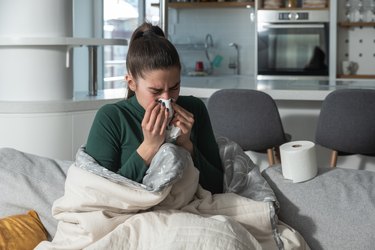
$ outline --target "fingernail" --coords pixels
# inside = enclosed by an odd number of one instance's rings
[[[165,106],[165,103],[163,101],[162,105]]]
[[[166,111],[169,112],[169,108],[166,108]]]

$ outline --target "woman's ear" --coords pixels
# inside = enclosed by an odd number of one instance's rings
[[[127,74],[125,77],[125,79],[128,85],[128,88],[133,91],[137,90],[136,89],[136,83],[131,75]]]

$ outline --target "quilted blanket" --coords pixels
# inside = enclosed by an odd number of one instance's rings
[[[276,200],[272,191],[257,169],[236,144],[226,139],[219,139],[220,152],[226,172],[224,185],[227,193],[213,195],[198,184],[199,172],[194,166],[189,153],[181,148],[169,143],[164,144],[154,158],[142,183],[136,183],[102,167],[81,149],[77,154],[76,162],[68,169],[64,195],[53,203],[52,214],[59,221],[57,231],[52,242],[45,241],[39,244],[35,249],[207,249],[309,249],[303,238],[292,228],[277,220],[275,213]]]

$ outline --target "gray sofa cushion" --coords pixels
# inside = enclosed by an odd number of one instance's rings
[[[357,249],[374,249],[375,241],[375,172],[362,170],[342,169],[338,168],[332,169],[319,169],[318,175],[314,178],[308,181],[300,183],[294,183],[283,178],[282,173],[281,166],[275,166],[265,169],[262,173],[273,189],[280,204],[279,219],[290,225],[301,233],[311,248],[315,250],[322,249],[326,250],[331,249]]]
[[[14,149],[6,148],[0,148],[0,218],[12,215],[25,213],[29,210],[35,210],[38,214],[43,224],[47,230],[50,238],[56,233],[57,222],[52,216],[51,211],[52,203],[64,194],[64,186],[66,175],[66,171],[72,162],[66,161],[60,161],[21,152]]]

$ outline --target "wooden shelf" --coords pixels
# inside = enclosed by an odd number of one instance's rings
[[[338,77],[336,78],[347,79],[375,79],[375,75],[344,75],[340,74],[336,76]]]
[[[352,27],[375,27],[375,22],[350,22],[344,21],[346,22],[340,22],[337,24],[341,27],[347,27],[345,28]]]
[[[248,1],[246,2],[169,2],[168,5],[169,8],[179,9],[190,8],[247,8],[255,6],[253,1]],[[161,5],[157,3],[153,4],[150,4],[155,7],[159,7]]]
[[[281,8],[260,8],[257,10],[265,10],[276,11],[274,10],[279,11],[314,11],[329,10],[329,8],[287,8],[283,7]]]

